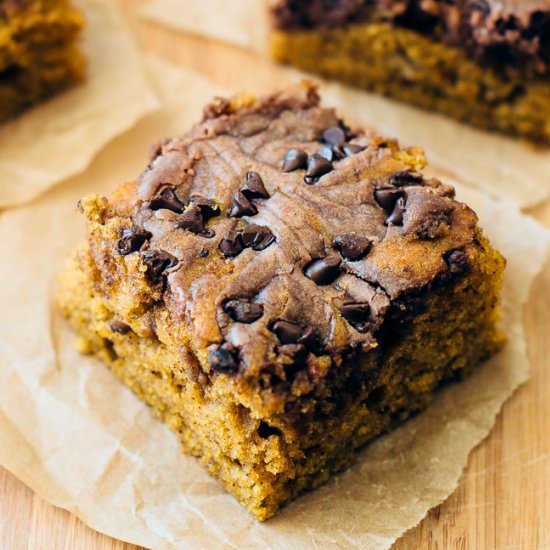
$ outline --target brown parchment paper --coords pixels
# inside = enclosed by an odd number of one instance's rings
[[[443,390],[428,410],[366,448],[353,468],[287,507],[279,516],[263,524],[256,521],[204,471],[195,459],[182,455],[175,435],[154,418],[150,410],[94,358],[78,355],[72,346],[74,336],[57,314],[52,300],[56,276],[70,250],[84,235],[84,222],[75,210],[76,199],[89,192],[106,193],[138,174],[145,167],[145,152],[152,141],[184,130],[197,119],[206,97],[224,92],[191,72],[174,73],[164,64],[154,64],[156,79],[166,83],[165,108],[141,120],[132,130],[114,140],[83,173],[54,188],[28,206],[0,213],[0,350],[0,462],[45,499],[72,512],[94,528],[111,536],[155,549],[197,548],[280,549],[312,548],[385,549],[455,489],[470,450],[487,435],[502,404],[529,375],[523,328],[523,310],[532,280],[544,265],[550,242],[550,232],[519,212],[513,205],[461,186],[457,194],[476,209],[488,235],[508,259],[503,297],[504,327],[510,338],[506,349],[464,382]]]
[[[434,163],[471,185],[480,187],[492,194],[512,199],[522,208],[536,205],[550,196],[550,152],[537,150],[528,144],[506,137],[475,129],[438,114],[428,112],[385,98],[333,82],[329,82],[307,75],[311,79],[322,82],[327,102],[338,107],[343,114],[364,124],[374,126],[386,135],[398,137],[403,144],[424,146]],[[256,50],[260,55],[268,56],[268,42],[269,28],[267,0],[240,0],[234,3],[223,0],[153,0],[139,10],[145,18],[187,33],[201,35],[232,43],[242,47]],[[303,78],[306,74],[278,67],[282,82]]]
[[[86,81],[80,85],[26,112],[16,119],[0,126],[0,208],[23,203],[32,199],[56,183],[85,169],[95,155],[109,140],[127,130],[140,118],[159,106],[148,82],[137,48],[114,0],[73,0],[86,17],[82,39],[82,48],[87,61]]]

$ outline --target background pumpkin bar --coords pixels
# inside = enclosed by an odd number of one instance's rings
[[[30,106],[61,91],[82,80],[84,68],[84,62],[76,43],[83,21],[80,15],[67,0],[0,0],[0,123],[16,115]]]
[[[331,109],[320,107],[316,90],[309,84],[256,99],[246,96],[216,100],[205,109],[203,120],[184,136],[161,143],[153,149],[149,165],[138,180],[121,186],[110,198],[88,195],[79,204],[88,221],[88,240],[75,251],[62,278],[59,304],[80,336],[82,351],[99,355],[180,437],[185,451],[196,456],[258,518],[264,520],[304,491],[315,487],[352,462],[361,446],[428,405],[438,386],[467,374],[502,345],[503,335],[495,328],[504,261],[483,235],[473,210],[453,199],[453,188],[421,174],[426,159],[419,149],[400,149],[395,141],[348,128]]]
[[[273,54],[277,59],[307,70],[426,108],[436,110],[479,127],[522,137],[541,145],[550,145],[550,0],[373,0],[272,0],[272,13],[275,29],[273,40]]]

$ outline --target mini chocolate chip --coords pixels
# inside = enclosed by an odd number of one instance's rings
[[[271,329],[275,334],[279,340],[283,345],[292,344],[297,344],[301,337],[303,336],[304,330],[298,325],[287,321],[279,320],[273,324]]]
[[[365,150],[365,147],[355,144],[347,144],[341,148],[346,157],[352,156]]]
[[[365,324],[369,321],[370,315],[370,305],[367,303],[349,303],[341,306],[340,308],[340,312],[344,319],[350,323],[355,328],[360,331],[365,329]]]
[[[343,129],[339,127],[335,126],[336,127],[331,127],[326,129],[323,133],[323,140],[328,144],[332,146],[336,146],[341,145],[346,141],[346,135]]]
[[[227,232],[220,242],[219,249],[225,257],[234,257],[241,253],[245,248],[242,239],[241,234],[231,230]]]
[[[246,173],[245,183],[240,187],[240,191],[249,199],[266,199],[270,196],[265,187],[262,179],[259,173],[254,171],[250,171]]]
[[[391,175],[388,181],[389,184],[399,187],[406,186],[418,185],[422,184],[423,180],[423,175],[417,172],[401,171],[402,172],[397,172]]]
[[[229,217],[234,217],[251,216],[255,215],[259,212],[256,207],[241,191],[237,191],[233,196],[233,202]]]
[[[201,211],[198,207],[194,205],[188,208],[187,208],[185,212],[178,217],[175,223],[175,228],[183,229],[191,232],[195,234],[200,234],[205,231],[204,222]]]
[[[373,243],[370,238],[358,235],[354,233],[346,233],[336,237],[333,241],[333,245],[346,260],[353,261],[357,261],[363,258],[370,250]]]
[[[124,228],[121,236],[116,242],[116,249],[120,255],[126,255],[138,251],[145,242],[153,236],[149,231],[134,226],[129,228]]]
[[[166,269],[173,267],[178,264],[178,259],[174,256],[163,250],[148,250],[141,253],[141,257],[147,268],[147,276],[154,282],[158,282],[161,276]]]
[[[198,255],[200,256],[198,257],[204,258],[208,256],[209,255],[209,251],[208,249],[203,247],[200,251]]]
[[[114,332],[123,335],[125,335],[129,333],[131,329],[131,327],[122,321],[115,320],[110,323],[109,328]]]
[[[306,152],[301,149],[296,148],[290,149],[287,153],[282,166],[282,172],[289,172],[304,168],[307,166],[308,156]]]
[[[249,247],[256,251],[260,251],[265,249],[275,241],[275,237],[271,231],[266,227],[254,224],[249,224],[244,229],[242,233],[242,240],[245,247]]]
[[[230,316],[234,321],[248,324],[257,320],[263,315],[264,309],[263,304],[251,303],[243,300],[233,299],[225,302],[222,306],[224,312]]]
[[[235,373],[238,369],[238,363],[233,351],[219,347],[221,348],[209,350],[208,359],[210,365],[213,370],[223,373]]]
[[[460,275],[469,272],[471,268],[470,260],[468,254],[462,250],[455,250],[444,254],[444,259],[448,267],[450,274],[455,275]]]
[[[162,185],[149,201],[149,206],[152,210],[167,209],[180,214],[184,209],[184,205],[176,195],[174,187],[167,185]]]
[[[317,179],[334,169],[332,163],[323,157],[318,154],[314,154],[309,158],[306,174],[306,178],[315,178]]]
[[[401,226],[403,223],[403,218],[405,211],[405,201],[404,197],[399,197],[390,216],[385,220],[385,225],[391,224],[397,226]]]
[[[330,256],[325,258],[313,260],[304,268],[304,275],[310,279],[318,285],[326,285],[331,283],[339,276],[341,260],[335,256]]]
[[[333,150],[329,147],[323,147],[318,150],[316,154],[324,158],[328,161],[330,162],[334,161],[336,156]]]
[[[374,197],[377,203],[390,215],[393,211],[395,206],[398,199],[404,196],[404,191],[397,189],[384,188],[375,190]]]
[[[202,217],[205,221],[220,214],[220,207],[214,200],[197,196],[194,196],[189,199],[190,203],[191,203],[199,208],[202,215]]]

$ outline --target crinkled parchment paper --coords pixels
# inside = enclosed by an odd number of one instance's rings
[[[495,195],[512,199],[522,208],[536,205],[550,196],[550,151],[536,150],[528,144],[509,138],[475,129],[446,117],[425,111],[333,82],[326,82],[310,75],[307,77],[323,83],[327,104],[335,105],[343,114],[364,124],[376,127],[384,134],[400,138],[401,144],[425,146],[432,161],[469,185],[478,186]],[[154,0],[140,10],[144,17],[172,28],[217,39],[255,50],[266,56],[269,27],[267,12],[267,0],[240,0],[234,3],[223,0]],[[278,67],[282,83],[304,78],[305,73]]]
[[[76,199],[89,192],[107,192],[136,176],[145,165],[145,151],[153,140],[182,131],[198,118],[205,97],[222,92],[193,74],[166,75],[165,67],[156,67],[157,77],[170,84],[171,93],[165,96],[166,108],[144,119],[99,154],[87,171],[54,188],[28,206],[0,213],[0,302],[2,306],[0,317],[0,463],[51,503],[70,510],[94,528],[112,536],[158,550],[173,548],[228,548],[251,549],[342,548],[383,549],[422,519],[428,510],[444,500],[456,486],[471,449],[487,435],[502,404],[529,375],[523,328],[523,310],[533,278],[543,268],[550,240],[550,233],[505,201],[497,201],[472,189],[460,188],[459,195],[476,209],[490,238],[509,260],[504,285],[504,327],[511,340],[505,350],[464,382],[444,389],[428,410],[365,449],[354,466],[319,489],[299,499],[264,525],[255,520],[205,472],[195,459],[182,455],[176,438],[109,370],[93,358],[77,355],[72,346],[74,336],[56,313],[52,300],[55,278],[71,248],[84,236],[84,221],[75,208]]]
[[[86,20],[82,41],[82,48],[87,60],[87,75],[84,83],[28,111],[13,121],[0,126],[0,208],[29,201],[56,183],[85,169],[97,153],[109,140],[130,128],[137,120],[157,107],[157,101],[147,81],[137,48],[114,0],[74,0],[75,5],[82,10]]]

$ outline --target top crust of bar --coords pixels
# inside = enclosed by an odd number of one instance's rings
[[[393,304],[440,281],[452,281],[468,272],[469,257],[476,252],[476,215],[467,206],[453,199],[454,189],[417,172],[426,164],[422,152],[417,148],[400,149],[396,141],[385,139],[367,131],[348,128],[332,109],[322,108],[314,85],[305,84],[257,99],[246,96],[216,100],[205,109],[204,120],[183,137],[165,141],[153,149],[150,164],[138,180],[119,188],[109,200],[87,197],[80,206],[91,222],[90,246],[104,294],[116,297],[131,288],[134,296],[146,294],[164,309],[174,328],[171,337],[196,354],[204,368],[241,377],[259,378],[268,369],[275,371],[300,356],[321,378],[329,367],[358,352],[376,348],[376,334]],[[291,149],[299,149],[309,156],[310,167],[292,161]],[[314,157],[320,150],[323,155],[338,155],[331,164]],[[115,239],[106,239],[105,227],[111,227]]]
[[[471,56],[482,64],[499,71],[509,71],[529,75],[547,75],[550,71],[550,0],[466,0],[450,3],[445,0],[341,0],[337,1],[325,0],[271,0],[271,11],[275,27],[282,30],[324,28],[329,29],[351,24],[372,21],[384,21],[430,35],[453,46],[466,49]]]

